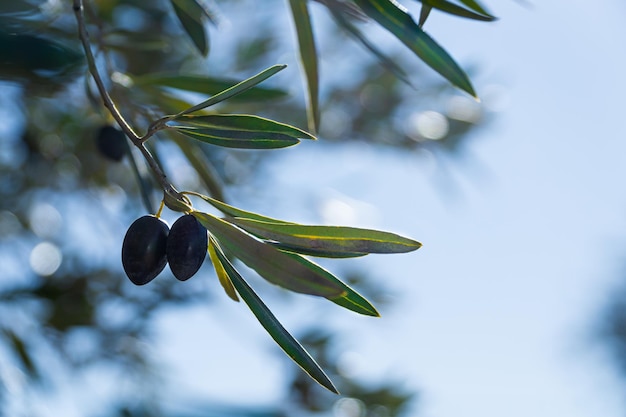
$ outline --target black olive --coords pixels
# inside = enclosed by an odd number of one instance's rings
[[[127,149],[126,137],[122,131],[110,125],[104,125],[98,131],[96,137],[96,145],[101,154],[112,161],[119,162],[123,159]]]
[[[135,220],[129,228],[125,236],[122,247],[122,264],[126,274],[133,283],[137,285],[142,285],[146,284],[152,280],[164,269],[167,262],[166,253],[167,240],[169,229],[167,223],[156,217],[151,215],[146,215]]]
[[[178,280],[184,281],[194,276],[201,266],[206,256],[208,241],[207,229],[192,215],[184,215],[175,221],[171,228],[167,241],[167,247],[166,252],[171,271]]]

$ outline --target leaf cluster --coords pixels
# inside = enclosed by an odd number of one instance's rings
[[[171,10],[161,10],[153,5],[143,5],[152,18],[149,28],[118,28],[111,24],[115,2],[86,3],[87,16],[96,35],[92,39],[100,71],[107,74],[107,87],[130,125],[149,127],[139,139],[160,166],[168,158],[161,153],[159,145],[166,141],[177,146],[212,197],[201,195],[202,199],[224,214],[224,218],[197,211],[192,212],[210,232],[208,251],[219,280],[230,299],[243,299],[263,326],[284,351],[315,380],[332,391],[337,391],[330,379],[297,340],[282,326],[240,273],[234,260],[239,260],[268,281],[291,291],[322,297],[359,314],[377,317],[378,311],[368,300],[334,275],[309,258],[313,257],[348,258],[364,256],[370,253],[399,253],[413,251],[421,246],[417,241],[386,232],[337,226],[332,227],[296,224],[245,211],[226,204],[214,160],[220,159],[220,151],[231,149],[260,150],[290,147],[304,140],[315,140],[319,125],[319,60],[308,1],[290,0],[288,4],[294,19],[307,87],[307,111],[310,132],[268,117],[233,111],[221,112],[244,103],[259,103],[263,106],[287,95],[283,89],[258,85],[284,69],[283,65],[272,66],[242,81],[232,76],[194,74],[190,71],[172,72],[172,67],[180,68],[189,57],[180,51],[182,42],[168,40],[171,34],[170,24],[174,15],[196,50],[205,57],[210,51],[208,24],[217,22],[216,14],[200,0],[170,0]],[[399,77],[409,81],[403,70],[371,41],[359,25],[368,18],[391,33],[449,82],[475,96],[470,80],[460,67],[422,28],[431,8],[471,19],[488,21],[494,18],[477,2],[461,1],[462,6],[445,1],[424,1],[419,22],[415,22],[406,9],[392,1],[322,1],[339,25],[360,42]],[[57,131],[63,138],[62,149],[24,135],[23,141],[28,150],[26,158],[29,167],[38,166],[37,170],[14,170],[11,175],[29,177],[29,186],[48,186],[56,180],[65,180],[64,187],[106,187],[117,180],[130,189],[128,177],[115,172],[85,152],[88,127],[80,125],[86,120],[111,123],[110,116],[102,114],[101,98],[92,82],[86,80],[85,91],[96,111],[68,106],[67,120],[55,122],[68,125],[69,131]],[[20,30],[6,34],[0,31],[0,43],[16,48],[26,42],[39,52],[33,55],[2,55],[5,64],[0,69],[3,79],[54,80],[64,84],[77,77],[75,69],[84,63],[72,42],[57,42],[52,35],[32,35],[49,23],[51,32],[65,40],[75,38],[75,27],[68,29],[54,23],[64,21],[56,16],[32,23],[32,9],[19,10],[7,14]],[[99,304],[93,300],[98,297],[87,277],[79,277],[76,291],[59,286],[67,295],[78,294],[73,304],[79,310],[69,313],[56,305],[46,326],[60,331],[95,324]],[[135,149],[128,159],[147,210],[151,212],[155,186]],[[2,335],[14,348],[26,369],[37,369],[28,355],[28,339],[7,326]],[[196,105],[189,94],[178,94],[181,90],[210,96]],[[166,292],[162,297],[152,297],[146,308],[154,308],[171,294]],[[64,151],[81,148],[80,157],[65,157]],[[55,102],[40,106],[43,113],[51,113]],[[36,287],[31,293],[46,299]],[[57,294],[48,298],[56,301],[64,295]],[[29,198],[15,193],[14,200]],[[115,63],[124,62],[124,73]],[[39,129],[54,129],[52,123]],[[125,327],[114,334],[119,338]]]
[[[306,255],[336,258],[358,257],[373,253],[400,253],[413,251],[422,246],[419,242],[387,232],[346,227],[313,226],[290,223],[235,208],[213,198],[193,192],[179,192],[161,176],[164,192],[163,204],[175,211],[189,212],[195,216],[211,235],[208,249],[218,277],[228,296],[238,301],[237,293],[241,296],[263,326],[284,351],[314,379],[332,392],[338,391],[314,360],[284,328],[233,266],[225,253],[237,258],[268,281],[292,291],[327,298],[339,305],[364,315],[377,316],[378,312],[365,298],[320,266],[301,255]],[[203,142],[227,148],[260,149],[280,148],[297,144],[300,138],[315,139],[313,135],[295,127],[257,116],[228,114],[204,114],[205,109],[246,92],[283,69],[285,65],[276,65],[219,92],[202,102],[182,110],[175,114],[161,117],[153,122],[143,137],[129,137],[141,150],[152,167],[159,164],[142,145],[158,131],[169,129]],[[229,216],[225,220],[206,213],[195,211],[185,194],[197,195]],[[105,101],[110,99],[103,90],[98,71],[93,65],[90,48],[86,47],[90,69]],[[121,127],[128,124],[113,106],[109,106]],[[81,25],[81,15],[77,15]]]
[[[477,97],[476,93],[468,76],[447,51],[425,32],[422,28],[432,8],[461,17],[483,21],[491,21],[496,19],[481,5],[474,1],[463,1],[461,6],[445,0],[423,0],[419,22],[415,21],[406,8],[394,0],[357,0],[349,4],[357,7],[346,7],[346,3],[334,0],[332,1],[322,1],[329,9],[337,22],[401,78],[406,80],[405,73],[373,43],[367,37],[353,22],[355,15],[362,18],[366,16],[388,31],[425,63],[452,84],[472,96]],[[297,35],[301,61],[307,86],[307,105],[309,129],[316,131],[319,126],[319,82],[318,57],[311,19],[308,9],[308,0],[290,0],[289,2]]]
[[[373,253],[400,253],[414,251],[421,246],[420,242],[388,232],[350,227],[305,225],[283,221],[240,209],[205,195],[190,192],[186,193],[199,197],[224,214],[224,219],[192,208],[191,212],[210,233],[208,251],[220,283],[228,296],[236,302],[241,297],[265,329],[287,355],[316,381],[334,393],[338,391],[318,364],[298,342],[281,324],[237,270],[230,259],[237,258],[269,282],[292,291],[326,298],[338,305],[363,315],[378,316],[378,311],[369,301],[326,269],[304,256],[336,258],[358,257]]]

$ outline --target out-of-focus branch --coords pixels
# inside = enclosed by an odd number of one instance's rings
[[[164,124],[164,120],[160,119],[154,123],[143,138],[136,134],[120,112],[110,96],[105,86],[96,64],[94,56],[92,52],[85,21],[83,5],[83,0],[73,0],[73,9],[78,25],[78,35],[83,47],[89,71],[96,85],[104,105],[108,109],[112,116],[125,134],[131,141],[141,152],[160,185],[164,190],[166,203],[169,207],[168,201],[176,200],[185,202],[186,198],[176,190],[168,180],[165,174],[153,156],[145,146],[144,142],[160,129]]]

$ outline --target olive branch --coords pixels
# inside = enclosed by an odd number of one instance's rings
[[[405,253],[418,249],[422,243],[393,233],[352,227],[305,225],[276,219],[237,208],[215,198],[191,191],[180,191],[170,182],[158,161],[145,145],[161,130],[183,138],[221,147],[245,149],[277,149],[296,145],[302,140],[316,140],[314,135],[294,126],[254,115],[207,112],[207,108],[243,93],[257,89],[259,84],[284,69],[286,65],[274,65],[245,80],[228,86],[204,101],[173,114],[161,116],[150,123],[144,135],[138,135],[121,113],[108,92],[94,58],[85,19],[83,0],[73,0],[73,8],[88,68],[102,102],[123,133],[140,152],[163,191],[161,207],[155,216],[147,215],[136,220],[129,228],[122,246],[122,264],[130,280],[137,285],[148,284],[169,264],[176,278],[185,281],[195,275],[208,253],[219,281],[228,297],[236,301],[243,299],[264,328],[289,357],[322,386],[335,393],[337,389],[317,363],[281,324],[240,274],[233,262],[239,260],[269,282],[291,291],[325,298],[342,307],[363,315],[378,316],[378,311],[369,301],[330,272],[313,261],[311,257],[340,258],[360,257],[373,253]],[[452,84],[473,96],[475,92],[467,76],[445,50],[422,30],[431,8],[477,20],[494,20],[476,1],[462,2],[468,9],[440,0],[423,1],[421,18],[417,23],[393,0],[357,0],[356,4],[364,14],[392,33],[414,53]],[[290,0],[307,87],[309,130],[315,132],[319,124],[317,56],[307,3],[301,0]],[[207,40],[203,25],[205,19],[212,17],[198,1],[171,0],[176,16],[201,54],[207,54]],[[344,18],[338,2],[324,1],[339,21],[381,59],[386,57]],[[170,228],[159,217],[164,205],[174,211],[184,213]],[[201,200],[224,214],[220,217],[193,208],[192,198]],[[155,77],[149,81],[172,85],[186,80]],[[186,156],[193,165],[193,152],[186,152]]]

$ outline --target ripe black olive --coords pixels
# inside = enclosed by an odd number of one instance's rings
[[[123,267],[127,275],[132,282],[137,285],[142,285],[146,284],[152,280],[164,269],[167,262],[166,253],[167,240],[169,229],[167,223],[156,217],[151,215],[146,215],[135,220],[129,228],[125,236],[122,247],[122,261]]]
[[[114,127],[109,125],[104,125],[98,131],[96,137],[96,145],[101,154],[112,161],[119,162],[123,159],[127,149],[126,138],[123,132]]]
[[[178,280],[184,281],[192,277],[200,268],[206,256],[208,241],[207,231],[203,225],[192,215],[184,215],[175,221],[171,228],[167,241],[167,247],[166,252],[171,271]]]

